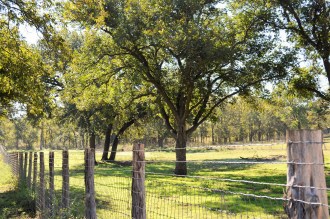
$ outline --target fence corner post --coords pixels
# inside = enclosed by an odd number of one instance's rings
[[[322,148],[323,141],[322,130],[291,130],[287,132],[287,151],[288,155],[287,186],[285,197],[289,200],[285,207],[285,210],[289,218],[297,219],[304,218],[329,218],[327,193],[324,169],[324,160]],[[315,187],[320,188],[324,189],[315,189]]]
[[[86,147],[85,152],[85,218],[88,219],[95,219],[97,218],[96,213],[95,190],[94,185],[94,150]]]
[[[145,182],[145,160],[144,145],[139,143],[135,143],[133,146],[133,160],[132,167],[133,165],[132,178],[132,218],[139,219],[146,219],[146,215]]]

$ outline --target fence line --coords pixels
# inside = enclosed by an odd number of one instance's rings
[[[292,161],[286,162],[275,162],[269,161],[271,162],[253,161],[207,161],[193,160],[185,161],[167,160],[158,160],[160,161],[152,160],[149,160],[145,161],[138,161],[136,162],[143,163],[192,163],[219,164],[285,164],[304,165],[320,165],[322,166],[326,164],[330,164],[330,163],[314,163],[312,162],[308,163],[296,162]]]
[[[246,180],[240,180],[221,178],[214,178],[210,177],[194,176],[183,175],[171,174],[160,173],[152,172],[145,172],[146,174],[155,175],[167,176],[180,177],[190,178],[197,179],[211,180],[228,182],[245,183],[249,184],[264,185],[274,186],[287,187],[303,188],[307,188],[321,190],[326,190],[330,191],[330,188],[322,188],[311,186],[305,186],[293,184],[285,184],[275,183],[261,182]]]
[[[36,202],[39,218],[73,218],[96,218],[96,212],[99,218],[200,218],[286,218],[288,214],[287,207],[290,203],[294,205],[304,205],[306,209],[315,209],[323,207],[329,211],[329,205],[317,199],[305,199],[301,196],[297,198],[283,193],[282,188],[308,192],[312,191],[316,195],[320,194],[313,191],[328,192],[330,188],[298,183],[290,180],[286,183],[278,183],[280,179],[274,182],[268,182],[248,180],[241,178],[226,178],[215,175],[177,175],[167,172],[178,162],[174,160],[145,160],[145,152],[154,153],[144,150],[143,144],[134,144],[132,152],[132,159],[127,163],[127,153],[118,151],[118,156],[123,156],[124,161],[101,163],[94,169],[94,152],[90,149],[86,149],[83,154],[78,151],[72,153],[67,151],[57,152],[23,152],[3,153],[12,168],[13,173],[35,193]],[[227,170],[235,171],[235,168],[246,170],[244,165],[251,165],[268,164],[272,168],[278,165],[315,167],[323,167],[326,163],[295,160],[285,161],[225,161],[203,160],[187,160],[182,162],[186,162],[192,173],[195,174],[203,168],[210,169],[209,174],[214,170]],[[288,141],[288,145],[299,144],[310,145],[323,145],[316,141]],[[206,167],[200,164],[212,164]]]
[[[252,197],[257,198],[263,198],[273,200],[286,201],[290,201],[291,199],[280,197],[272,197],[263,195],[259,195],[248,193],[237,192],[227,191],[229,190],[214,189],[203,187],[180,185],[182,184],[170,184],[180,187],[184,187],[196,189],[200,189],[205,191],[209,191],[219,193],[219,192],[224,193],[239,195]],[[296,199],[293,200],[293,201],[310,205],[315,205],[324,206],[329,208],[330,206],[322,203],[316,202],[310,202],[302,200]]]

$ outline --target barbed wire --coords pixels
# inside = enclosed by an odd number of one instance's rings
[[[223,178],[206,177],[200,176],[195,176],[183,175],[171,174],[152,172],[147,171],[144,173],[154,175],[165,176],[180,177],[196,179],[211,180],[227,182],[245,183],[249,184],[264,185],[274,186],[287,187],[301,188],[305,188],[321,190],[326,190],[330,191],[330,188],[323,188],[311,186],[305,186],[293,184],[287,184],[275,183],[261,182],[246,180],[242,180]]]
[[[170,160],[148,160],[144,161],[136,161],[139,163],[196,163],[215,164],[286,164],[305,165],[323,165],[330,164],[330,163],[318,163],[311,162],[307,163],[301,162],[288,161],[290,162],[272,161],[220,161],[200,160],[188,160],[184,161]]]
[[[302,200],[298,199],[294,199],[281,197],[274,197],[263,195],[259,195],[247,193],[237,192],[233,192],[228,190],[216,189],[209,188],[203,187],[193,186],[178,184],[172,184],[170,185],[174,186],[199,189],[207,191],[217,192],[221,192],[226,193],[237,195],[248,196],[256,198],[264,198],[272,200],[283,201],[292,201],[299,202],[304,204],[313,205],[317,205],[327,207],[329,208],[330,206],[329,205],[317,202],[309,202]]]

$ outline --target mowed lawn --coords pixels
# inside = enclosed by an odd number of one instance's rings
[[[204,148],[188,150],[187,156],[188,164],[188,177],[178,177],[173,175],[175,154],[172,150],[146,152],[146,176],[147,218],[154,218],[265,218],[285,218],[283,206],[284,202],[275,198],[282,198],[285,187],[276,184],[286,184],[286,174],[287,164],[267,164],[267,162],[286,162],[286,145],[273,145],[271,146],[248,146]],[[100,162],[95,168],[95,186],[98,218],[130,218],[131,206],[131,165],[132,151],[120,151],[117,155],[117,163],[106,163]],[[84,213],[84,155],[83,151],[70,150],[69,154],[70,176],[70,202],[71,206],[67,213],[76,218],[82,218]],[[61,170],[61,151],[55,151],[55,179],[56,199],[55,206],[58,216],[64,212],[60,210],[62,181]],[[0,179],[2,192],[6,192],[13,188],[13,179],[10,175],[10,169],[6,167],[8,177]],[[325,170],[328,186],[330,182],[330,165],[327,164]],[[324,150],[325,163],[330,163],[330,150]],[[45,161],[46,171],[48,171],[48,152],[45,150]],[[95,153],[98,161],[101,157],[101,152]],[[249,164],[254,161],[262,163],[259,164]]]

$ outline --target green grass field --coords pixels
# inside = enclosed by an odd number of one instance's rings
[[[234,180],[240,180],[271,183],[286,184],[286,164],[220,164],[211,162],[231,162],[270,161],[277,162],[286,161],[285,145],[277,145],[275,146],[266,146],[221,147],[210,150],[190,150],[187,155],[189,173],[187,177],[177,177],[173,174],[175,155],[173,151],[159,152],[146,152],[146,160],[151,161],[146,164],[146,175],[147,217],[152,218],[286,218],[283,208],[283,201],[266,198],[260,196],[279,198],[283,197],[283,191],[286,187],[271,185],[261,185],[253,183],[239,182]],[[129,162],[132,157],[132,152],[122,151],[117,154],[117,163],[100,163],[95,168],[95,182],[97,209],[98,218],[130,218],[131,204],[131,166]],[[70,207],[69,212],[60,211],[62,179],[61,174],[61,151],[55,151],[55,179],[57,216],[68,213],[72,218],[83,218],[84,212],[84,155],[82,151],[71,150],[69,155],[70,175]],[[13,184],[9,169],[5,167],[7,179],[3,177],[0,182],[2,193],[10,190]],[[326,163],[330,163],[330,151],[325,149],[324,154]],[[327,185],[330,181],[330,166],[326,165]],[[47,172],[48,156],[49,152],[45,151],[45,163]],[[102,155],[97,151],[96,157],[99,161]]]
[[[22,185],[18,185],[17,178],[13,176],[10,166],[4,162],[4,157],[0,156],[1,175],[0,180],[0,218],[6,219],[7,218],[35,218],[35,209],[33,199],[33,194],[26,188]]]

